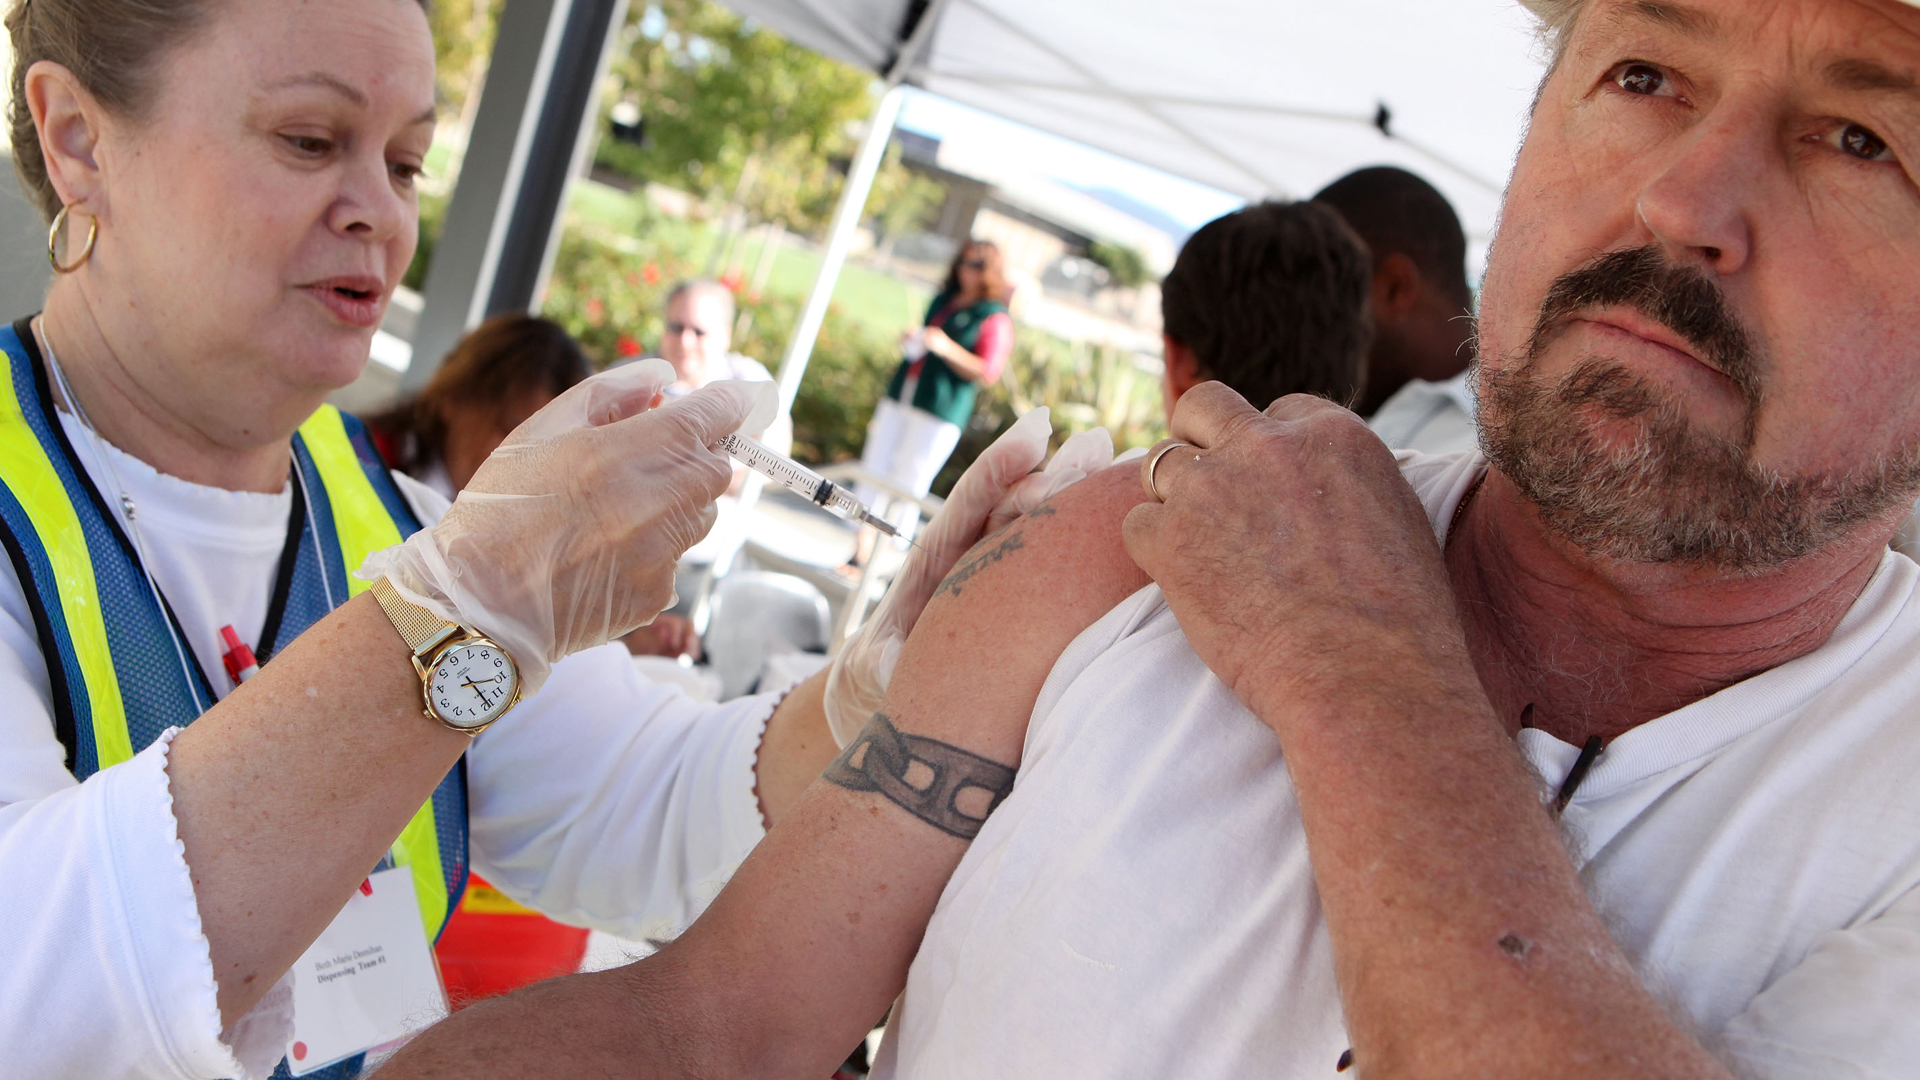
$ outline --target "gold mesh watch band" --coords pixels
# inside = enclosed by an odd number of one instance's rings
[[[424,649],[445,639],[457,626],[438,617],[431,612],[402,598],[386,578],[382,577],[372,585],[369,591],[373,594],[392,624],[415,654],[419,655]]]

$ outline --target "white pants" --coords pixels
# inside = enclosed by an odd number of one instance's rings
[[[924,495],[957,446],[962,430],[960,426],[890,398],[881,398],[868,429],[861,462],[868,470],[885,476],[916,495]],[[894,500],[879,488],[859,484],[856,495],[867,505],[890,504],[878,513],[906,535],[911,536],[919,509],[912,503]]]

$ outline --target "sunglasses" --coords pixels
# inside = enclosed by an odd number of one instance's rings
[[[676,337],[688,332],[693,333],[697,339],[703,339],[711,332],[695,325],[668,320],[665,324],[666,335]]]

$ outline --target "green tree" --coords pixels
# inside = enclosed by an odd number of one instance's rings
[[[1127,245],[1103,241],[1094,241],[1089,248],[1088,259],[1108,270],[1113,285],[1124,288],[1136,288],[1147,283],[1152,277],[1144,256],[1137,250]]]
[[[890,146],[877,173],[864,210],[864,216],[874,221],[884,254],[890,254],[894,243],[901,237],[927,225],[933,212],[941,206],[946,196],[946,186],[910,169],[903,163],[901,146],[897,143]]]
[[[441,124],[450,124],[465,117],[468,104],[483,80],[493,46],[501,0],[434,0],[428,15],[436,49],[437,102],[442,109]]]
[[[597,163],[638,179],[661,181],[709,199],[739,199],[754,218],[786,221],[790,227],[811,231],[827,217],[841,177],[832,159],[845,156],[851,142],[849,129],[872,109],[871,75],[786,41],[768,29],[705,0],[655,0],[630,12],[626,50],[613,59],[610,101],[630,100],[640,108],[646,140],[640,147],[603,138]],[[744,170],[752,173],[750,184],[739,183]]]

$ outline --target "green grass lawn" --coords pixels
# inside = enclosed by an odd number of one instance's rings
[[[637,232],[647,216],[643,202],[634,195],[608,185],[587,179],[578,179],[570,186],[569,211],[583,220],[631,235]]]
[[[717,230],[708,224],[649,212],[641,197],[592,180],[580,180],[573,185],[569,211],[579,219],[634,238],[643,245],[656,245],[686,253],[703,265],[720,239]],[[932,295],[925,287],[850,262],[843,267],[832,300],[850,318],[878,334],[891,337],[918,324]],[[820,254],[789,240],[776,255],[767,280],[767,292],[804,301],[820,265]],[[750,280],[759,261],[761,233],[753,228],[744,242],[745,255],[734,259]]]

